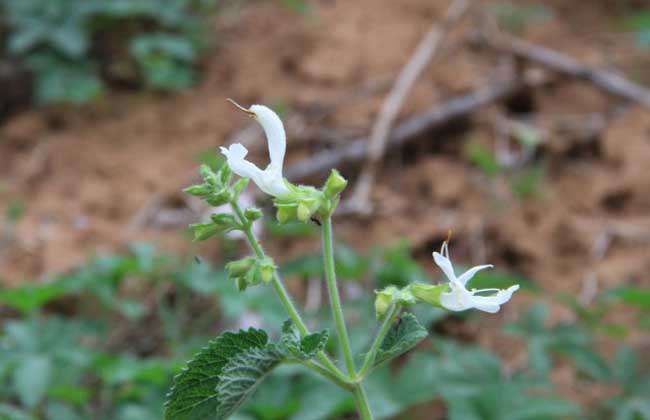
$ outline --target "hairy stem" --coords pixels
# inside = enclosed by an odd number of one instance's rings
[[[303,337],[310,333],[308,328],[300,315],[276,270],[273,274],[272,282],[273,286],[285,309]],[[238,203],[234,201],[230,204],[243,227],[244,232],[250,245],[258,258],[265,258],[264,250],[252,230],[252,223],[248,221]],[[337,368],[324,351],[320,351],[316,356],[324,366],[318,365],[318,366],[329,371],[337,379],[336,383],[341,386],[341,383],[349,384],[349,378]],[[349,389],[349,385],[343,388]],[[317,368],[315,370],[322,374]]]
[[[355,398],[356,403],[359,414],[361,420],[374,420],[366,393],[361,383],[357,383],[353,391]]]
[[[363,378],[365,377],[373,366],[378,351],[386,335],[390,329],[394,321],[401,309],[401,305],[397,304],[393,304],[386,315],[382,324],[364,360],[364,362],[359,372],[358,377]]]
[[[333,237],[331,216],[329,215],[323,220],[323,251],[326,280],[332,311],[339,340],[347,367],[348,373],[351,377],[356,377],[356,370],[350,345],[349,338],[340,299],[335,270],[335,264],[333,246]]]

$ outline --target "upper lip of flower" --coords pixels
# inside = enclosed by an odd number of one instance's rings
[[[232,100],[228,99],[235,106],[257,120],[263,128],[267,139],[270,159],[269,165],[263,170],[245,159],[248,151],[242,144],[238,143],[231,144],[228,148],[221,147],[221,151],[225,155],[232,170],[239,176],[252,179],[263,192],[275,196],[280,196],[290,193],[282,174],[284,157],[286,150],[286,136],[283,125],[277,114],[267,107],[262,105],[252,105],[248,110]]]
[[[478,309],[493,313],[500,309],[500,305],[508,301],[513,293],[519,288],[519,285],[514,285],[505,290],[492,288],[488,289],[473,289],[469,290],[465,287],[478,271],[488,268],[493,268],[491,264],[472,267],[464,273],[458,277],[456,276],[449,256],[448,243],[444,242],[439,253],[434,251],[433,256],[435,262],[442,270],[450,282],[450,292],[441,294],[441,303],[451,310],[462,310],[474,307]],[[486,292],[497,292],[488,296],[479,295]]]

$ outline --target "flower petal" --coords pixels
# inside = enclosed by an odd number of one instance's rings
[[[451,282],[456,281],[456,277],[453,268],[452,264],[449,258],[446,257],[442,254],[437,252],[433,252],[433,257],[435,262],[442,270],[446,276]]]
[[[498,291],[494,296],[479,296],[475,295],[483,290],[476,290],[472,292],[472,296],[470,299],[474,307],[487,312],[494,313],[498,312],[500,306],[510,300],[513,293],[519,289],[519,285],[514,285],[507,289]]]
[[[262,177],[263,171],[252,163],[244,159],[248,152],[244,146],[238,143],[230,145],[228,149],[221,147],[222,153],[226,156],[228,164],[234,173],[235,173],[241,177],[247,178],[251,178],[254,182],[258,183],[258,180]]]
[[[472,279],[475,274],[479,271],[487,268],[491,268],[494,266],[490,264],[486,265],[482,265],[473,267],[472,268],[468,270],[457,278],[457,281],[463,285],[467,285],[468,281]]]
[[[255,115],[263,129],[267,138],[269,153],[271,162],[269,166],[282,173],[283,165],[286,149],[286,135],[282,121],[276,113],[266,106],[260,105],[253,105],[249,108]]]

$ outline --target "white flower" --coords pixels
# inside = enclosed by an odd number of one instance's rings
[[[239,108],[258,121],[262,127],[267,138],[270,158],[270,164],[263,170],[245,159],[248,151],[241,143],[235,143],[226,148],[221,146],[221,152],[226,156],[228,164],[234,173],[244,178],[250,178],[263,192],[276,197],[285,195],[290,193],[282,174],[283,164],[286,148],[286,136],[283,124],[278,115],[268,107],[261,105],[252,105],[248,110],[231,101]]]
[[[474,289],[469,290],[465,287],[469,281],[477,272],[484,269],[494,267],[491,265],[482,265],[473,267],[458,277],[456,277],[449,255],[448,245],[446,241],[442,246],[440,253],[433,251],[433,257],[435,262],[442,270],[450,282],[449,286],[451,290],[440,295],[440,302],[442,306],[451,311],[461,311],[474,308],[491,313],[495,313],[499,311],[501,305],[507,302],[511,297],[513,293],[519,289],[519,285],[514,285],[505,290],[499,289],[482,289],[478,290]]]

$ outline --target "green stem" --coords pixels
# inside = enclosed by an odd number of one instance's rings
[[[355,398],[359,414],[361,420],[373,420],[373,417],[369,403],[365,390],[360,382],[355,387],[353,391]]]
[[[298,362],[309,368],[319,373],[323,376],[329,379],[336,384],[341,387],[349,391],[354,391],[355,386],[349,382],[344,380],[333,373],[332,371],[318,363],[312,361],[307,360]]]
[[[300,315],[276,270],[273,274],[272,283],[277,294],[290,317],[299,330],[302,336],[306,336],[310,333],[308,328]],[[248,221],[238,203],[234,201],[230,204],[243,227],[243,230],[250,244],[258,258],[265,258],[264,250],[252,231],[252,223]],[[337,379],[337,384],[342,383],[349,383],[350,378],[343,374],[329,358],[324,351],[320,351],[316,356],[321,362]]]
[[[323,251],[326,280],[329,296],[338,336],[346,363],[349,376],[356,377],[356,370],[350,345],[349,338],[340,299],[337,283],[335,269],[335,263],[333,249],[333,239],[331,215],[328,215],[323,222]]]
[[[386,335],[390,329],[394,321],[401,309],[401,304],[393,304],[386,315],[382,324],[364,360],[364,362],[359,372],[358,378],[365,378],[365,377],[373,366],[378,351]]]

